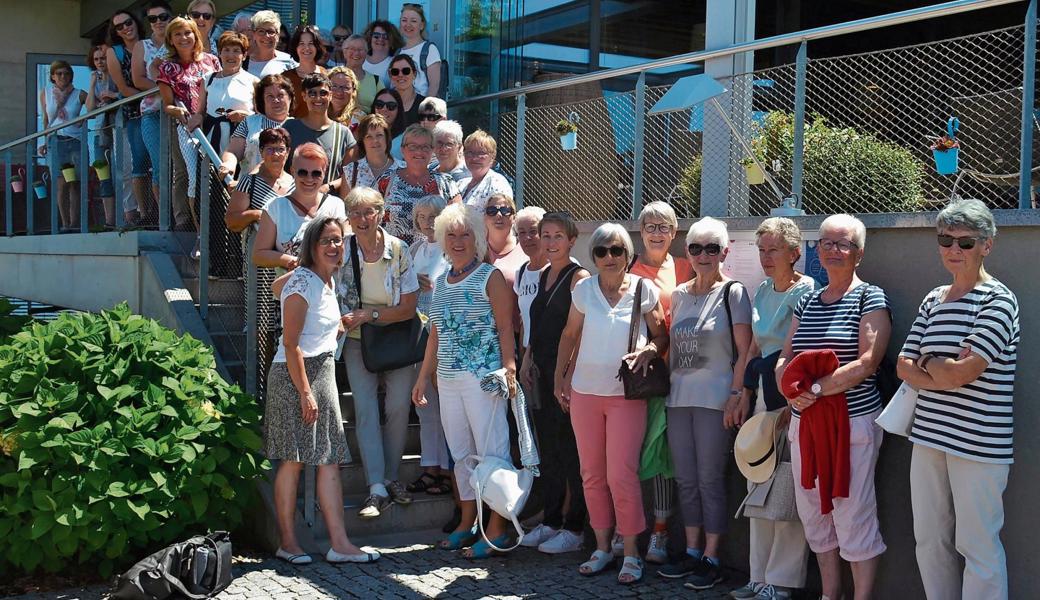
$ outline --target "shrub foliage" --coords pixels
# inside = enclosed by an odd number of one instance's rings
[[[241,521],[243,509],[253,500],[254,482],[268,466],[260,455],[259,410],[253,398],[225,382],[217,373],[212,350],[189,336],[182,337],[152,320],[133,314],[125,304],[99,314],[64,314],[51,323],[33,323],[0,345],[0,536],[5,542],[0,558],[0,571],[56,570],[88,563],[104,577],[136,558],[191,531],[232,528]]]

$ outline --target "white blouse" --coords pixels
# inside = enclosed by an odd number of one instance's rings
[[[305,320],[300,334],[298,346],[303,357],[311,357],[336,351],[340,311],[333,288],[325,284],[317,274],[305,267],[298,267],[292,273],[282,290],[280,298],[283,315],[286,300],[294,294],[302,297],[308,304]],[[286,363],[284,338],[281,336],[273,362]]]

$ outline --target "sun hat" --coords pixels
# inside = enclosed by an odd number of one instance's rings
[[[778,457],[777,446],[777,435],[776,426],[780,411],[767,411],[755,415],[746,421],[737,434],[734,444],[734,455],[738,468],[748,481],[755,483],[762,483],[768,480],[776,467]]]

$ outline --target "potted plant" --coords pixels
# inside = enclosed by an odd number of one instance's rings
[[[560,139],[561,148],[566,151],[575,150],[577,146],[577,122],[576,115],[573,115],[567,119],[563,119],[558,122],[556,126],[556,131]]]
[[[937,173],[941,175],[950,175],[956,173],[958,169],[959,149],[960,147],[959,142],[956,138],[956,134],[959,129],[959,120],[955,117],[951,117],[947,123],[947,133],[935,139],[930,147],[936,166]]]
[[[12,191],[15,193],[22,193],[24,190],[24,170],[19,169],[19,173],[13,174],[10,181],[11,183]]]
[[[64,163],[60,168],[63,177],[66,182],[70,183],[78,181],[76,173],[75,166],[73,163]]]
[[[110,169],[108,161],[103,158],[99,158],[92,163],[92,166],[95,170],[100,181],[105,181],[110,179]]]
[[[751,139],[751,147],[754,154],[754,158],[748,156],[741,159],[740,162],[744,168],[746,173],[746,177],[749,185],[757,185],[765,183],[765,175],[760,164],[765,164],[766,158],[759,138]]]

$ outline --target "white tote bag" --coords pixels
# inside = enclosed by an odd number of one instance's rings
[[[911,432],[919,392],[904,381],[900,386],[880,415],[876,418],[876,422],[884,431],[905,437],[909,437]]]

